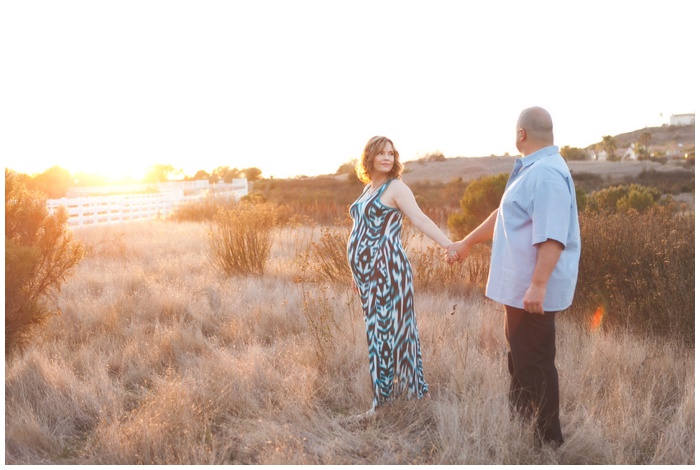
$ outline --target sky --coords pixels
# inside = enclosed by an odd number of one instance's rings
[[[437,151],[448,157],[517,154],[514,143],[515,123],[521,109],[535,105],[546,107],[554,119],[555,144],[585,147],[611,135],[668,123],[671,114],[695,113],[697,49],[694,0],[484,1],[365,1],[255,0],[248,1],[118,0],[61,1],[5,0],[0,5],[0,149],[4,166],[30,175],[58,165],[70,171],[96,173],[110,178],[141,177],[152,164],[169,164],[188,175],[221,167],[261,169],[263,177],[283,178],[335,173],[342,164],[360,156],[366,142],[375,134],[391,137],[403,162]]]

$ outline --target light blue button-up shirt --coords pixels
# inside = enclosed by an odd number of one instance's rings
[[[531,282],[537,258],[537,245],[551,238],[561,243],[564,249],[548,282],[544,304],[544,311],[559,311],[571,306],[577,281],[581,242],[575,191],[571,174],[557,146],[550,146],[515,161],[514,169],[508,181],[498,210],[494,233],[489,277],[486,289],[486,296],[495,301],[517,308],[523,308],[523,298]]]

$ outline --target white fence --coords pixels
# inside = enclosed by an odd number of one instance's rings
[[[220,197],[232,197],[239,199],[247,194],[247,181],[242,179],[243,186],[239,180],[231,184],[223,184],[213,185],[205,190],[200,190],[186,195],[184,189],[171,189],[154,193],[137,193],[91,196],[69,197],[58,199],[48,199],[47,204],[50,213],[59,207],[63,207],[67,210],[69,227],[80,227],[89,225],[118,223],[122,222],[165,218],[172,214],[178,206],[184,203],[200,200],[210,195]]]

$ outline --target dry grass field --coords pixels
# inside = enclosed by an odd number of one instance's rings
[[[433,399],[398,403],[376,420],[360,423],[347,419],[372,405],[362,311],[349,285],[324,283],[316,279],[309,258],[311,243],[321,235],[318,226],[276,229],[270,260],[263,276],[225,277],[210,260],[207,223],[151,222],[76,230],[75,234],[86,246],[87,256],[64,287],[57,303],[62,312],[41,328],[29,349],[5,360],[5,463],[17,464],[695,464],[694,351],[675,343],[604,332],[578,326],[560,314],[558,343],[564,446],[557,450],[535,448],[527,423],[510,422],[507,401],[507,378],[501,309],[465,285],[464,293],[428,288],[416,290],[416,306],[426,375]]]

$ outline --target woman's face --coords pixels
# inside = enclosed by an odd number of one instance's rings
[[[377,155],[373,159],[372,177],[374,178],[380,175],[386,175],[393,169],[395,157],[392,143],[387,141],[384,146]]]

